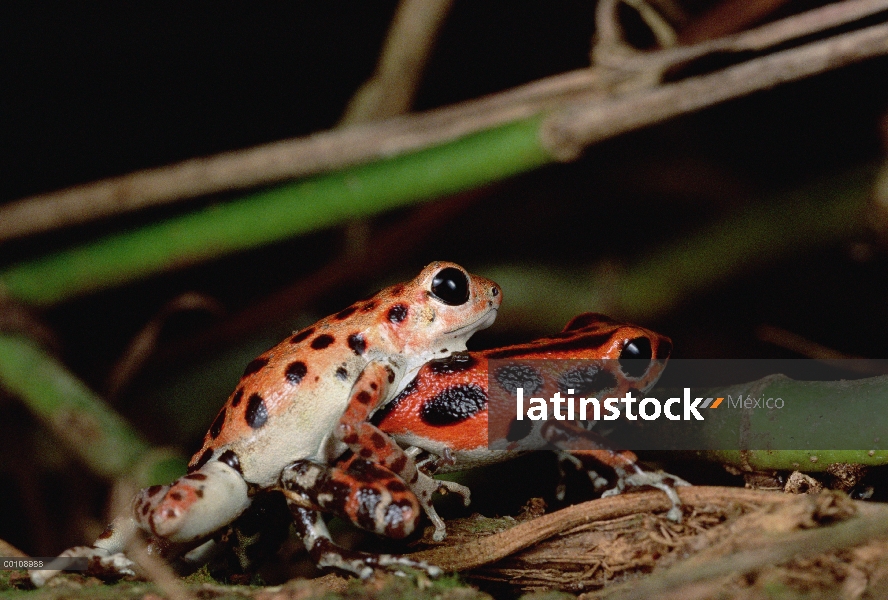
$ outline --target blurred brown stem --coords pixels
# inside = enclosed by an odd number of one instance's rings
[[[442,144],[492,127],[530,117],[544,111],[554,111],[555,128],[565,135],[547,138],[554,156],[570,161],[585,145],[723,101],[888,52],[888,26],[883,23],[863,29],[842,32],[818,41],[783,49],[839,27],[849,28],[854,22],[888,11],[888,0],[848,0],[816,9],[742,33],[690,46],[679,46],[662,51],[630,54],[614,64],[562,74],[487,97],[417,115],[397,117],[380,122],[322,132],[305,137],[183,162],[163,168],[151,169],[16,201],[0,208],[0,241],[185,198],[264,185],[346,167]],[[748,52],[761,53],[776,47],[782,50],[720,71],[674,83],[655,85],[658,76],[709,54],[736,55],[739,62]]]
[[[396,11],[374,74],[359,90],[349,104],[339,126],[345,126],[393,117],[409,111],[411,107],[429,56],[433,48],[438,32],[443,24],[452,4],[452,0],[401,0]]]

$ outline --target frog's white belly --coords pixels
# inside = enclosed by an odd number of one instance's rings
[[[307,459],[325,461],[324,450],[331,433],[335,428],[347,405],[347,395],[341,395],[339,401],[309,402],[296,402],[284,413],[278,415],[274,422],[267,425],[260,434],[231,445],[239,457],[244,479],[250,483],[265,487],[275,485],[283,468],[296,460]]]

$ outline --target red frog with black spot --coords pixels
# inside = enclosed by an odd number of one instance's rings
[[[319,566],[340,568],[367,577],[373,568],[403,565],[426,567],[400,557],[347,553],[333,546],[318,510],[337,513],[372,531],[398,539],[411,533],[421,516],[424,499],[443,486],[457,492],[459,487],[436,481],[416,469],[414,462],[391,438],[367,421],[370,415],[401,392],[425,363],[463,351],[468,337],[493,323],[502,299],[501,289],[492,281],[473,275],[454,263],[436,262],[427,266],[414,280],[384,290],[302,330],[254,359],[206,434],[202,448],[191,459],[187,474],[172,484],[145,489],[134,499],[133,516],[117,519],[91,548],[70,549],[63,556],[89,556],[97,566],[126,573],[128,561],[120,555],[137,532],[145,532],[155,549],[169,555],[196,547],[232,522],[247,509],[254,494],[277,487],[283,468],[290,466],[289,506],[305,545]],[[347,449],[364,462],[344,471],[329,466]],[[45,577],[38,572],[31,574],[35,583],[42,583]],[[322,485],[334,476],[337,486]]]
[[[482,351],[455,354],[448,358],[429,362],[400,394],[373,416],[372,422],[406,448],[410,456],[421,456],[420,467],[430,473],[442,473],[468,469],[513,458],[527,448],[538,448],[567,437],[573,449],[565,458],[579,465],[576,456],[588,456],[613,468],[618,475],[617,485],[610,493],[618,493],[628,486],[650,485],[664,490],[674,502],[670,518],[680,519],[679,500],[672,486],[688,484],[675,476],[643,471],[636,464],[637,458],[632,452],[610,450],[604,439],[572,422],[553,419],[537,421],[514,419],[514,407],[505,412],[513,419],[490,423],[488,405],[489,382],[488,364],[493,359],[508,359],[511,365],[494,374],[494,380],[506,388],[518,379],[534,382],[533,395],[547,398],[558,392],[565,396],[621,397],[628,392],[641,393],[651,389],[662,373],[672,349],[671,339],[644,328],[616,321],[596,313],[588,313],[573,318],[560,334],[513,346]],[[595,367],[577,373],[566,383],[563,371],[547,372],[535,359],[578,359],[597,362]],[[442,540],[446,532],[444,524],[433,509],[426,512],[435,525],[434,539]],[[489,442],[492,438],[510,442],[501,449],[490,449]],[[589,473],[598,486],[606,483],[593,472]],[[516,361],[530,359],[532,367]],[[523,371],[516,374],[507,369]]]

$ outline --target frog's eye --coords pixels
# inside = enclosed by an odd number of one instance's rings
[[[640,336],[629,341],[624,345],[619,358],[619,363],[624,373],[631,377],[641,377],[647,371],[652,355],[652,347],[649,339]]]
[[[447,267],[438,272],[432,280],[431,289],[432,294],[446,304],[453,306],[457,306],[466,303],[469,298],[469,282],[466,274],[457,268]]]

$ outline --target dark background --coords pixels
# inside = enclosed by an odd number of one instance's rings
[[[0,162],[0,202],[148,167],[305,134],[334,126],[351,95],[372,71],[395,5],[394,1],[258,3],[17,3],[0,7],[3,72],[0,117],[7,158]],[[571,266],[603,260],[640,261],[666,243],[747,203],[881,157],[888,92],[887,61],[883,58],[757,94],[597,145],[574,163],[549,167],[485,189],[408,254],[391,256],[391,271],[382,278],[409,277],[432,259],[452,260],[468,266],[525,262]],[[827,246],[792,261],[779,261],[689,299],[672,312],[642,323],[673,338],[676,358],[794,356],[755,339],[755,326],[768,322],[843,352],[876,358],[888,355],[888,260],[875,232],[848,243]],[[56,333],[61,359],[98,391],[131,338],[169,299],[196,290],[218,300],[228,311],[238,311],[314,271],[341,252],[348,235],[337,228],[65,303],[39,315]],[[451,104],[587,65],[594,10],[592,1],[456,1],[427,70],[416,104],[417,111]],[[107,489],[71,462],[44,463],[53,442],[13,397],[0,396],[2,449],[0,512],[24,517],[0,519],[0,536],[28,552],[47,555],[84,540],[83,526],[58,508],[58,493],[97,520]],[[192,451],[204,428],[185,432],[140,392],[187,363],[181,353],[153,362],[119,400],[118,409],[141,424],[146,438]],[[0,266],[220,200],[219,196],[0,244]],[[174,317],[157,354],[215,325],[207,315]],[[301,319],[326,315],[367,291],[367,282],[329,290]],[[505,343],[546,333],[530,325],[478,335],[475,348]],[[370,220],[371,233],[409,215],[403,210]],[[282,315],[275,332],[262,334],[272,341],[295,327],[294,315]],[[779,14],[810,8],[814,2],[793,2]],[[195,423],[209,423],[216,408],[192,416]],[[221,385],[230,390],[240,369],[235,369]],[[22,447],[36,458],[23,462]],[[221,405],[225,391],[209,404]],[[192,401],[176,395],[178,405]]]

